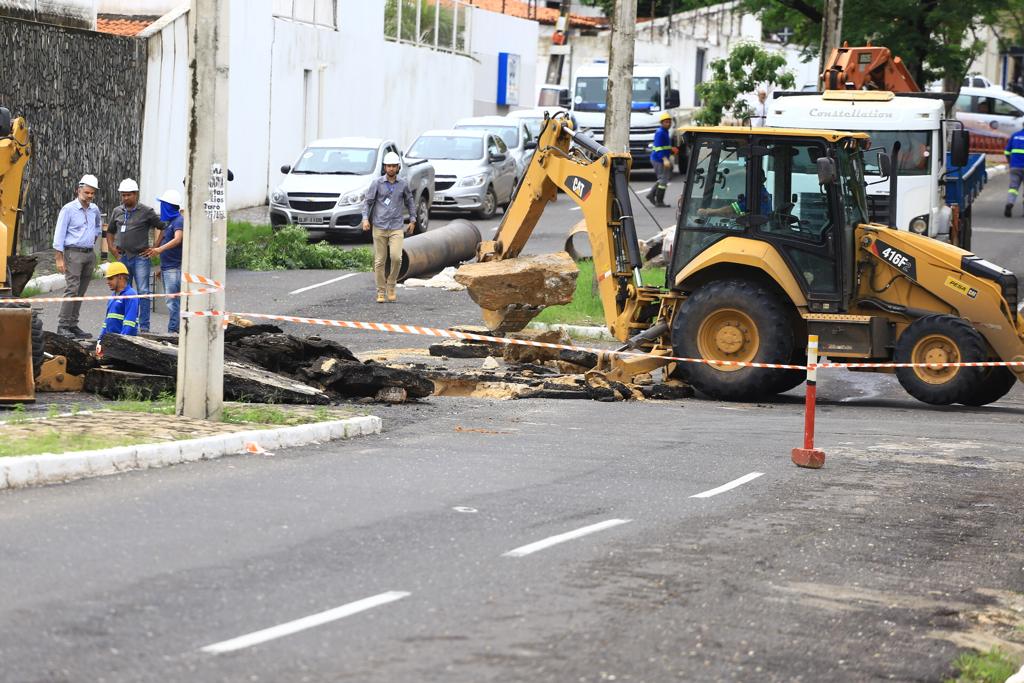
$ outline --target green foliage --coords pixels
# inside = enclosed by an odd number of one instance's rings
[[[562,306],[554,306],[544,309],[534,320],[553,324],[562,324],[603,325],[605,320],[603,308],[598,293],[593,263],[590,259],[577,262],[579,273],[576,283],[576,288],[572,302]],[[644,283],[653,286],[663,286],[665,282],[665,268],[645,268],[641,272]]]
[[[465,39],[465,29],[469,19],[468,8],[443,2],[439,5],[433,0],[386,0],[384,33],[385,38],[424,44],[430,46],[435,44],[435,21],[436,23],[436,41],[440,49],[452,50],[452,31],[456,30],[455,43],[455,50],[461,52],[466,50]],[[417,1],[420,6],[419,34],[416,30]],[[401,1],[401,24],[399,33],[398,12]]]
[[[25,287],[22,292],[20,296],[23,298],[27,298],[36,296],[42,293],[41,289],[34,287]]]
[[[136,436],[119,433],[103,436],[98,436],[71,432],[63,433],[55,429],[50,429],[43,434],[23,437],[11,437],[0,443],[0,457],[54,453],[58,454],[68,452],[109,448],[142,443],[146,440],[144,436]]]
[[[228,244],[266,240],[270,239],[273,233],[272,226],[265,224],[254,224],[249,222],[239,221],[229,221],[227,227],[227,238]]]
[[[55,404],[49,404],[47,407],[47,418],[51,419],[56,417],[59,413],[59,407]]]
[[[307,232],[303,227],[290,226],[266,235],[243,228],[238,228],[236,234],[245,234],[250,231],[254,236],[251,240],[229,237],[227,248],[227,267],[260,271],[294,269],[314,269],[372,271],[373,257],[371,249],[363,247],[346,250],[321,242],[309,245]]]
[[[1020,664],[998,649],[994,648],[986,653],[981,654],[970,652],[959,655],[953,663],[958,672],[957,678],[947,679],[946,683],[1002,683],[1016,672]]]
[[[13,424],[21,424],[27,422],[28,418],[27,412],[24,403],[17,403],[12,407],[11,414],[8,420],[8,423]]]
[[[758,85],[763,83],[788,88],[794,87],[794,76],[785,70],[786,62],[784,54],[768,52],[756,43],[738,43],[730,52],[727,58],[713,61],[710,65],[711,78],[697,86],[697,92],[704,105],[694,116],[694,121],[700,125],[718,125],[727,113],[741,120],[753,114],[743,97],[755,91]]]

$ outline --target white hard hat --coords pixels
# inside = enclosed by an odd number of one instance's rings
[[[136,181],[130,178],[125,178],[127,179],[122,180],[118,188],[118,192],[139,192],[139,187]]]
[[[98,189],[98,181],[95,175],[87,174],[83,176],[79,182],[79,186],[86,185],[95,189]]]
[[[383,165],[401,165],[401,160],[399,155],[394,152],[388,152],[383,159]]]
[[[182,201],[180,193],[173,189],[167,189],[157,200],[177,207],[180,207]]]

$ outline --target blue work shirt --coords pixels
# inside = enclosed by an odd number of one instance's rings
[[[671,156],[672,150],[672,142],[669,130],[660,125],[655,132],[650,159],[653,164],[661,164],[663,159]]]
[[[111,298],[108,305],[104,323],[99,335],[99,340],[107,333],[115,333],[130,336],[136,336],[139,312],[139,299],[121,299]],[[130,285],[120,292],[116,292],[115,296],[133,296],[138,294]]]
[[[60,211],[58,218],[52,246],[55,250],[63,252],[66,246],[86,248],[93,248],[96,240],[102,232],[101,224],[100,209],[95,203],[91,203],[88,208],[84,208],[80,200],[76,199],[64,205]]]
[[[1008,141],[1004,151],[1006,157],[1010,168],[1024,168],[1024,128],[1011,136]]]
[[[772,212],[772,196],[763,185],[760,188],[760,209],[763,214],[767,214]],[[745,214],[748,210],[746,196],[740,195],[737,202],[734,202],[732,206],[737,215]]]
[[[182,260],[182,249],[183,243],[179,243],[176,247],[172,248],[160,253],[160,265],[162,270],[180,269]],[[183,231],[184,222],[183,218],[180,214],[167,222],[158,245],[162,246],[173,240],[176,231]]]
[[[372,181],[366,193],[362,214],[362,218],[369,221],[374,228],[389,230],[399,230],[404,229],[404,213],[408,213],[410,217],[415,218],[415,210],[412,192],[406,180],[397,176],[394,182],[388,182],[386,175],[381,175]]]

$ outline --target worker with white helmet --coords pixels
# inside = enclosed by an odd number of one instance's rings
[[[376,289],[376,301],[380,303],[396,301],[396,285],[402,254],[403,232],[413,233],[415,222],[413,195],[406,180],[399,176],[401,158],[394,152],[388,152],[383,159],[384,173],[372,181],[366,193],[362,215],[362,230],[367,231],[372,230],[374,249],[374,266]],[[408,227],[403,226],[405,214],[409,216]]]
[[[160,274],[166,294],[178,294],[181,290],[181,271],[184,222],[180,211],[182,200],[180,192],[169,188],[157,199],[160,210],[160,218],[165,228],[155,247],[143,253],[147,257],[160,256]],[[180,300],[177,296],[166,299],[169,316],[168,333],[175,334],[179,332],[180,308]]]
[[[127,177],[120,184],[118,188],[122,203],[112,211],[107,230],[107,243],[109,251],[127,267],[134,289],[141,295],[151,294],[150,280],[152,272],[150,259],[144,255],[159,237],[164,227],[159,217],[152,208],[139,202],[139,187],[136,181]],[[151,303],[150,299],[140,299],[139,332],[148,332],[150,328],[150,317]]]
[[[86,174],[79,181],[76,192],[76,198],[62,207],[58,217],[52,245],[56,253],[55,258],[57,270],[65,275],[66,283],[64,297],[83,297],[88,288],[96,262],[94,247],[97,239],[102,232],[100,208],[93,203],[99,184],[95,175]],[[92,337],[78,326],[81,301],[62,303],[59,314],[58,333],[77,339],[87,339]]]

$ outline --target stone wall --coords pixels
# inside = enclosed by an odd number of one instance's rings
[[[140,39],[0,17],[0,54],[5,55],[4,78],[0,80],[0,104],[10,109],[13,115],[27,118],[34,152],[28,170],[22,217],[19,226],[22,252],[45,250],[51,245],[53,228],[61,206],[73,198],[78,181],[85,172],[97,175],[100,185],[96,203],[107,214],[120,202],[115,188],[123,177],[139,178],[146,82],[146,43]],[[153,198],[142,197],[142,201],[151,204]]]

